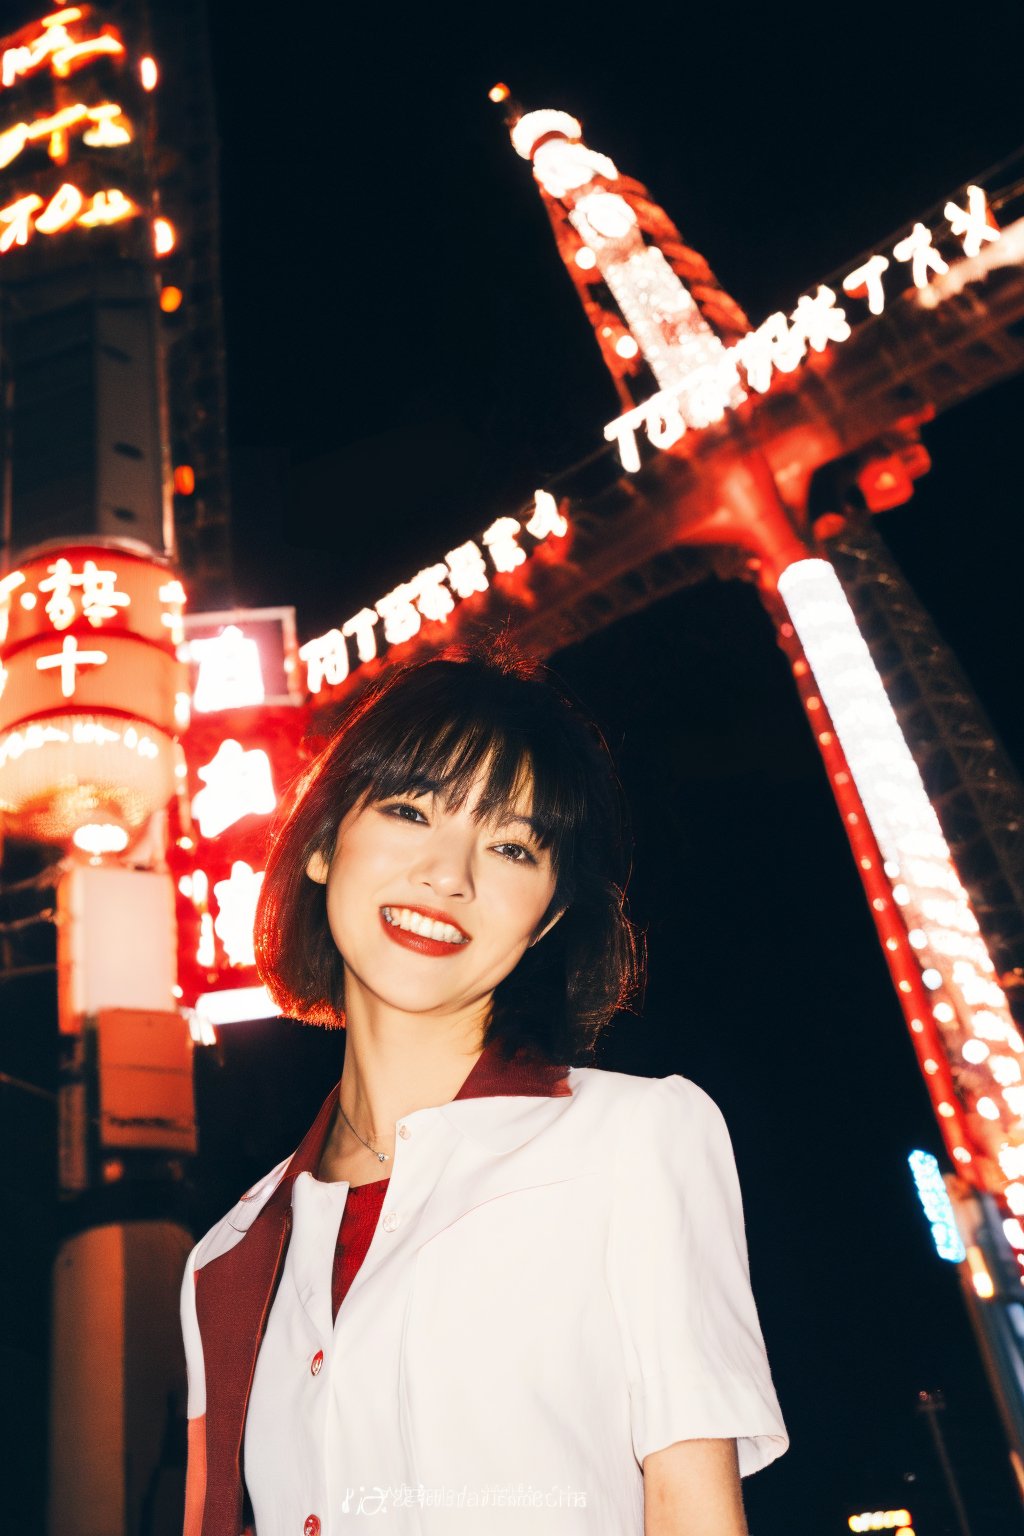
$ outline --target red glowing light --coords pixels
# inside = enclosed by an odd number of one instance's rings
[[[176,467],[174,471],[173,480],[175,491],[180,494],[187,496],[192,495],[195,489],[195,476],[193,468],[189,465],[185,464]]]
[[[160,307],[163,312],[169,314],[176,312],[180,307],[183,301],[182,291],[177,286],[169,285],[162,289],[160,295]]]

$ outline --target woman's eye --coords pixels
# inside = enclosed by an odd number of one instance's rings
[[[394,804],[384,807],[384,813],[394,816],[398,819],[408,819],[401,813],[408,812],[412,813],[413,818],[418,817],[422,818],[422,814],[417,807],[408,802],[399,802]]]
[[[496,845],[499,852],[511,862],[515,863],[528,862],[535,862],[529,851],[521,845],[507,843]]]

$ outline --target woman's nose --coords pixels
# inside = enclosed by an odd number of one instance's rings
[[[415,878],[441,895],[471,899],[474,894],[472,862],[472,843],[456,834],[439,829],[426,849],[415,873]]]

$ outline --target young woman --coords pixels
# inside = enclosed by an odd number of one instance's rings
[[[345,1029],[342,1073],[297,1151],[265,1176],[192,1251],[183,1282],[182,1315],[190,1384],[186,1536],[240,1536],[249,1504],[257,1536],[337,1536],[351,1529],[435,1536],[747,1536],[739,1481],[788,1447],[750,1288],[740,1193],[727,1129],[712,1099],[682,1075],[653,1080],[589,1066],[600,1031],[638,992],[641,947],[624,912],[625,815],[604,741],[551,677],[504,641],[389,671],[355,705],[297,786],[272,843],[255,927],[260,973],[285,1016]]]

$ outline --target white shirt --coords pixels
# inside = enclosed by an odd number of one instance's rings
[[[333,1254],[349,1187],[299,1173],[292,1187],[292,1231],[251,1386],[244,1438],[244,1472],[259,1536],[339,1536],[355,1530],[407,1536],[643,1536],[643,1458],[677,1441],[694,1438],[736,1438],[741,1476],[750,1475],[788,1448],[750,1285],[740,1192],[728,1130],[717,1106],[697,1085],[678,1075],[655,1080],[593,1068],[569,1068],[570,1097],[503,1096],[468,1099],[417,1111],[398,1123],[390,1182],[373,1240],[332,1325]],[[182,1288],[182,1317],[189,1365],[190,1419],[205,1412],[205,1388],[192,1271],[238,1241],[283,1176],[286,1159],[196,1246]]]

